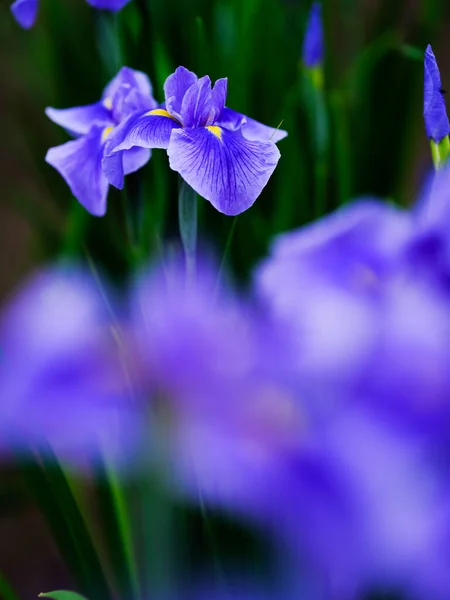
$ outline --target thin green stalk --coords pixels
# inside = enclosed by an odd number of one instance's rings
[[[140,597],[137,571],[133,548],[131,527],[124,488],[119,480],[115,471],[104,459],[98,456],[95,466],[98,486],[100,514],[103,526],[102,530],[105,535],[108,556],[114,573],[121,596],[125,600],[136,600]]]
[[[323,85],[323,81],[322,72],[320,66],[313,69],[305,69],[303,72],[302,83],[305,106],[310,123],[311,140],[314,156],[314,217],[319,218],[327,212],[327,192],[329,168],[328,162],[329,156],[329,125]]]
[[[97,33],[99,50],[106,73],[110,78],[114,76],[123,65],[123,57],[118,20],[118,14],[105,11],[96,11],[95,16],[97,23]]]
[[[337,90],[331,95],[330,102],[330,106],[333,119],[333,125],[334,135],[333,144],[335,159],[335,166],[337,174],[338,205],[342,205],[350,199],[352,191],[351,156],[349,129],[348,118],[344,98],[341,92]]]
[[[213,298],[215,300],[220,289],[223,274],[228,258],[237,222],[238,216],[235,216],[232,221],[232,222],[225,246],[222,258],[217,277],[214,289]]]
[[[191,279],[195,276],[196,262],[197,226],[197,194],[183,179],[180,190],[178,201],[178,211],[180,236],[185,256],[187,278]]]
[[[442,168],[447,161],[450,153],[450,144],[449,137],[447,136],[438,143],[433,140],[430,141],[430,145],[433,162],[436,171]]]

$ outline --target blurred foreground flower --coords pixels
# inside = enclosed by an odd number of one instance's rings
[[[44,453],[48,445],[62,458],[77,463],[95,455],[100,449],[119,458],[125,447],[125,433],[133,430],[130,419],[131,393],[126,364],[127,357],[119,342],[119,332],[115,327],[96,282],[85,273],[73,268],[55,268],[40,272],[29,280],[10,301],[2,315],[0,327],[1,362],[0,367],[0,390],[2,401],[0,416],[0,434],[2,446],[26,455],[35,450]]]
[[[18,23],[25,29],[31,28],[35,23],[38,11],[39,4],[39,0],[17,0],[11,5],[11,10]],[[88,4],[96,8],[114,11],[120,10],[132,0],[86,0]]]
[[[449,183],[450,171],[447,166],[435,175],[414,210],[410,213],[372,200],[360,201],[302,229],[278,237],[270,258],[262,263],[256,274],[256,287],[279,327],[290,328],[295,349],[299,395],[313,404],[322,417],[323,427],[318,430],[319,447],[343,487],[351,527],[345,526],[346,545],[356,550],[352,558],[330,554],[330,538],[325,546],[328,563],[337,582],[348,573],[347,583],[363,581],[393,589],[401,588],[413,597],[438,598],[447,596],[450,584],[446,566],[449,556],[448,472],[450,407],[450,379],[447,362],[450,351],[450,297],[448,252],[449,234],[444,224],[450,203]],[[337,521],[343,527],[342,513]]]
[[[79,137],[75,140],[49,150],[45,160],[63,176],[77,200],[94,216],[103,216],[106,211],[109,182],[119,187],[123,185],[124,175],[134,172],[147,163],[150,157],[150,150],[142,148],[132,148],[123,152],[118,152],[103,161],[109,140],[116,126],[132,113],[136,111],[149,110],[157,106],[152,94],[151,83],[145,74],[123,66],[116,76],[105,88],[101,101],[91,105],[66,109],[47,108],[46,113],[51,120],[60,125],[73,135]]]
[[[293,294],[291,312],[274,320],[252,303],[242,301],[226,287],[215,296],[215,270],[206,264],[199,265],[198,280],[186,282],[181,260],[140,279],[136,288],[133,315],[136,350],[146,374],[150,400],[151,431],[148,456],[165,456],[161,471],[167,482],[194,502],[220,507],[241,519],[259,524],[283,544],[286,552],[293,553],[307,588],[317,592],[317,597],[348,597],[372,585],[421,585],[435,567],[439,537],[444,520],[441,490],[434,487],[420,436],[395,428],[372,412],[372,404],[359,399],[348,378],[350,363],[356,360],[364,338],[372,340],[376,336],[371,313],[367,322],[358,317],[345,337],[344,295],[337,304],[336,312],[325,321],[316,356],[311,338],[296,327],[303,311],[306,323],[317,309],[318,313],[311,326],[318,328],[328,292],[330,304],[339,299],[339,292],[315,286],[294,315],[294,306],[301,298],[300,291]],[[379,218],[378,250],[387,257],[407,234],[408,226],[390,227]],[[285,285],[292,286],[305,281],[303,272],[285,271]],[[327,391],[323,380],[340,371],[348,360],[342,378],[335,378]],[[353,319],[358,302],[355,298],[347,313]],[[360,326],[363,330],[351,350],[352,337]],[[325,337],[336,334],[339,327],[341,336],[329,340],[327,349]],[[348,261],[356,247],[348,246]],[[342,268],[350,267],[342,255]],[[358,240],[363,245],[367,231]],[[413,494],[416,484],[423,488]],[[375,246],[367,255],[376,254]],[[320,264],[315,265],[320,278]]]
[[[212,88],[209,76],[198,79],[196,75],[180,66],[165,82],[165,103],[159,108],[148,112],[142,111],[131,116],[113,133],[109,147],[111,153],[115,153],[135,147],[167,149],[171,168],[178,172],[195,191],[211,202],[216,209],[227,215],[236,215],[248,209],[260,194],[277,165],[280,155],[275,143],[288,135],[285,131],[272,129],[226,107],[227,79],[219,79]]]

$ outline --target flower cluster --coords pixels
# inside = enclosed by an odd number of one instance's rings
[[[32,27],[36,21],[39,5],[39,0],[15,0],[11,7],[11,10],[16,20],[23,28],[27,29]],[[113,11],[118,11],[131,1],[129,0],[87,0],[88,4],[98,9]]]
[[[217,266],[205,259],[198,266],[196,279],[186,279],[183,264],[175,259],[140,274],[129,286],[127,302],[118,304],[100,283],[79,270],[47,271],[30,282],[5,310],[0,333],[2,352],[0,387],[7,408],[1,412],[0,430],[5,443],[25,452],[51,444],[63,458],[78,463],[98,445],[121,460],[137,460],[139,446],[146,448],[139,466],[151,470],[162,451],[171,468],[164,470],[168,488],[195,501],[199,494],[209,504],[226,508],[265,527],[305,569],[311,587],[320,596],[326,581],[326,597],[350,597],[373,587],[400,589],[412,597],[444,598],[449,590],[450,523],[448,506],[450,475],[448,470],[450,377],[447,363],[450,352],[450,239],[446,223],[450,207],[448,166],[435,175],[410,213],[371,199],[361,200],[305,228],[282,235],[275,242],[270,256],[256,268],[251,291],[243,298],[228,285],[217,286]],[[164,114],[155,117],[174,121],[170,137],[163,121],[149,127],[145,114],[124,120],[121,135],[158,135],[161,141],[185,135],[180,125],[187,115],[166,99],[166,109],[150,109],[178,113],[177,122]],[[125,146],[111,155],[130,151]]]
[[[170,167],[179,173],[188,184],[223,214],[236,215],[248,209],[260,194],[277,165],[280,155],[275,143],[286,136],[286,132],[268,127],[225,106],[227,90],[227,79],[219,79],[212,89],[209,77],[200,77],[180,66],[166,81],[164,86],[165,102],[160,105],[153,98],[151,84],[143,73],[124,67],[106,88],[100,101],[91,105],[63,110],[47,109],[47,116],[79,138],[49,151],[46,160],[61,173],[69,185],[73,194],[92,215],[101,216],[105,214],[108,188],[109,184],[121,189],[124,184],[124,176],[141,168],[150,159],[150,148],[162,148],[167,150]]]

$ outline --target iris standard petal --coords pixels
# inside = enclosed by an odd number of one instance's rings
[[[212,203],[217,210],[228,215],[236,215],[249,208],[260,194],[277,165],[280,155],[276,146],[271,142],[263,143],[246,140],[239,131],[231,132],[216,126],[188,130],[184,129],[173,130],[168,149],[168,154],[171,168],[179,173],[194,190]]]
[[[151,156],[151,150],[142,148],[133,148],[126,151],[121,151],[104,156],[102,163],[103,171],[109,183],[118,189],[122,189],[124,184],[124,176],[137,171],[147,163]]]
[[[137,89],[147,96],[152,96],[152,86],[148,77],[145,73],[126,67],[122,67],[117,74],[105,88],[102,97],[103,103],[108,107],[112,108],[113,100],[114,96],[123,85]]]
[[[171,133],[174,128],[181,127],[180,123],[175,119],[164,109],[155,109],[144,113],[132,115],[112,132],[111,136],[108,142],[107,155],[113,152],[117,152],[123,150],[128,150],[134,147],[147,148],[158,148],[167,149],[169,142]]]
[[[78,107],[66,109],[57,109],[50,107],[46,108],[45,113],[53,122],[61,126],[74,135],[83,135],[88,133],[93,126],[106,127],[110,126],[114,124],[111,120],[110,112],[102,102],[99,102],[94,104]]]
[[[46,156],[46,161],[58,171],[66,181],[77,200],[85,207],[87,211],[96,216],[103,216],[106,211],[106,204],[108,188],[108,182],[102,170],[102,161],[104,149],[103,139],[103,130],[99,128],[93,128],[90,133],[78,139],[50,149]]]
[[[212,95],[211,90],[211,80],[207,75],[198,80],[195,84],[190,87],[183,98],[181,110],[181,121],[184,127],[199,127],[207,125],[208,121],[208,116],[211,106]]]
[[[121,9],[132,0],[87,0],[88,4],[98,9],[101,9],[115,11],[121,10]]]
[[[224,109],[226,100],[227,92],[227,78],[222,78],[217,80],[211,92],[211,96],[210,105],[206,122],[206,125],[210,125],[214,124],[221,114]]]
[[[438,143],[450,133],[450,126],[447,114],[445,102],[441,86],[441,79],[436,59],[430,45],[429,44],[425,52],[424,67],[424,117],[427,136]]]
[[[27,29],[31,28],[34,24],[37,16],[38,8],[39,3],[38,0],[17,0],[11,5],[11,10],[15,19],[23,28]]]
[[[181,107],[184,96],[189,88],[196,83],[198,79],[196,74],[181,66],[176,69],[176,71],[168,77],[164,85],[165,102],[167,111],[176,118],[181,121]]]
[[[240,129],[244,137],[251,141],[259,141],[264,142],[271,141],[275,143],[287,137],[288,133],[284,130],[267,126],[249,117],[227,107],[226,106],[216,124],[227,129],[232,130]]]

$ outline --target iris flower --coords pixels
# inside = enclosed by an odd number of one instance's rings
[[[424,67],[424,107],[423,112],[427,136],[435,142],[438,143],[450,133],[450,126],[447,114],[439,70],[435,56],[429,44],[425,52]]]
[[[280,155],[275,143],[288,135],[285,131],[270,128],[226,107],[227,79],[218,79],[212,89],[210,78],[206,76],[199,79],[195,74],[181,66],[165,81],[165,104],[158,108],[134,114],[113,133],[110,146],[112,154],[135,147],[167,149],[171,168],[179,173],[188,184],[223,214],[236,215],[248,209],[260,194],[277,165]]]
[[[314,2],[311,8],[308,20],[303,46],[302,56],[305,66],[309,68],[314,68],[321,64],[323,60],[324,49],[323,36],[322,13],[322,8],[320,2]]]
[[[0,342],[2,350],[0,365],[0,392],[3,399],[0,414],[0,435],[2,446],[26,454],[33,447],[45,451],[48,443],[59,456],[77,464],[98,451],[98,444],[108,451],[122,453],[125,431],[121,425],[132,428],[131,415],[127,410],[130,400],[130,390],[120,345],[102,294],[94,278],[77,267],[46,268],[27,280],[2,310],[0,321]]]
[[[151,84],[146,75],[138,71],[123,67],[116,76],[106,87],[99,102],[90,105],[61,110],[52,108],[46,110],[47,117],[78,138],[63,145],[49,149],[45,160],[63,176],[77,200],[93,215],[100,216],[105,215],[108,190],[111,173],[113,177],[112,183],[118,186],[123,185],[123,176],[141,168],[150,159],[150,150],[142,148],[135,148],[117,153],[103,161],[108,141],[115,127],[135,111],[149,110],[155,107],[156,103],[152,96]]]
[[[39,0],[17,0],[11,5],[11,10],[16,20],[23,28],[28,29],[34,25],[37,16],[39,5]],[[96,8],[114,11],[120,10],[131,0],[87,0],[88,4]]]

